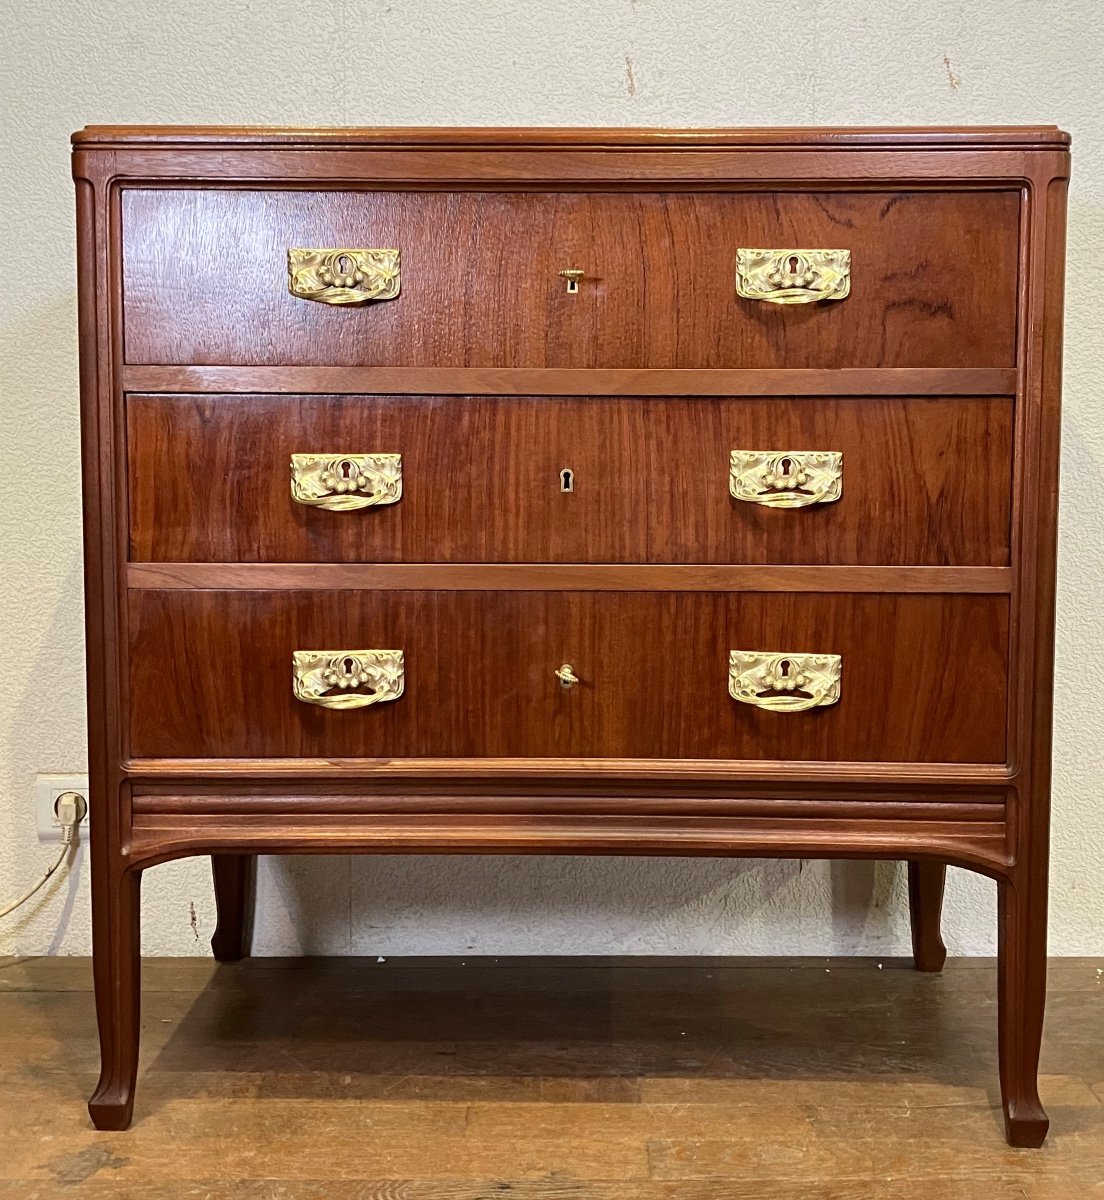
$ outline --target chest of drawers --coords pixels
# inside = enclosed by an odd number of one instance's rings
[[[941,967],[940,911],[946,863],[986,873],[999,883],[999,1068],[1008,1140],[1037,1146],[1048,1128],[1035,1086],[1044,998],[1054,562],[1067,136],[1054,129],[743,131],[289,130],[91,127],[76,135],[95,974],[103,1070],[89,1110],[100,1129],[131,1121],[139,1030],[139,887],[142,871],[179,856],[212,855],[218,904],[217,958],[246,954],[256,853],[556,853],[883,858],[907,861],[917,967]]]

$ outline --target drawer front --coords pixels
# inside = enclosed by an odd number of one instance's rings
[[[133,396],[128,397],[129,485],[132,559],[148,561],[349,561],[693,562],[927,565],[1005,565],[1008,561],[1012,406],[1008,398],[599,398],[344,396]],[[294,499],[288,474],[293,454],[324,459],[339,455],[400,455],[401,487],[358,507],[326,488],[331,508],[314,493]],[[813,460],[803,485],[789,489],[769,471],[771,461],[790,452]],[[840,457],[837,469],[817,475],[822,454]],[[741,464],[734,482],[733,451]]]
[[[600,757],[849,761],[997,762],[1005,759],[1008,599],[996,596],[657,593],[136,591],[131,593],[130,750],[133,757]],[[839,699],[804,711],[773,711],[730,695],[730,653],[734,651],[840,657]],[[767,673],[797,678],[805,687],[775,689],[784,705],[831,690],[831,664],[821,658],[788,658],[786,667],[766,665],[731,686],[761,688]],[[295,652],[328,651],[332,657],[304,659],[298,699],[292,689]],[[353,708],[364,687],[376,687],[381,701]],[[347,664],[346,655],[369,649],[387,654]],[[321,697],[343,705],[331,708],[311,701]]]
[[[125,359],[134,364],[237,364],[776,368],[1011,366],[1015,347],[1019,193],[1014,191],[811,193],[458,193],[128,189],[123,196]],[[849,250],[851,259],[846,298],[794,304],[739,297],[736,288],[739,249]],[[795,270],[814,292],[827,280],[836,281],[829,295],[843,296],[837,256],[805,276],[805,260],[781,258],[774,269],[752,256],[745,291],[782,291]],[[314,270],[290,292],[288,251],[296,249],[399,250],[399,256],[366,255]],[[370,285],[378,298],[361,304],[319,302],[308,295],[349,296]],[[576,283],[560,275],[573,268],[585,273]],[[368,281],[341,288],[357,273]]]

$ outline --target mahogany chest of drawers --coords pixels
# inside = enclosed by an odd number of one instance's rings
[[[999,882],[999,1063],[1008,1140],[1037,1146],[1048,1128],[1036,1088],[1045,976],[1052,632],[1067,137],[1052,127],[906,130],[280,130],[90,127],[73,138],[78,210],[95,971],[103,1070],[89,1109],[99,1128],[124,1128],[131,1118],[139,1032],[139,883],[142,871],[182,855],[212,855],[219,910],[216,956],[246,954],[256,853],[554,853],[886,858],[908,861],[916,966],[941,967],[940,911],[946,863],[981,871]]]

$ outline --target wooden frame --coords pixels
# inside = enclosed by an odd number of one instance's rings
[[[938,929],[944,863],[970,867],[996,879],[999,887],[1001,1084],[1008,1141],[1039,1146],[1048,1128],[1035,1085],[1044,1000],[1061,331],[1068,137],[1055,129],[645,131],[633,130],[415,130],[325,131],[98,127],[73,136],[77,197],[95,982],[104,1069],[89,1109],[99,1128],[124,1128],[132,1115],[139,1029],[139,890],[142,871],[169,858],[213,854],[220,921],[213,944],[220,960],[246,954],[253,856],[262,853],[348,852],[621,853],[899,858],[908,861],[917,967],[937,970],[944,955]],[[368,578],[362,565],[128,563],[124,396],[127,391],[354,392],[587,395],[1015,395],[1011,567],[785,567],[770,585],[781,591],[1000,592],[1011,597],[1008,762],[995,765],[868,763],[508,760],[131,760],[128,755],[127,598],[129,589],[363,587]],[[124,187],[228,188],[244,186],[289,188],[830,190],[1015,189],[1021,196],[1017,361],[974,369],[592,371],[527,369],[157,366],[123,362],[120,193]],[[390,564],[372,587],[760,589],[741,566]]]

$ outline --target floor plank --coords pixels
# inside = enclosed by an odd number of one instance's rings
[[[144,967],[143,1054],[134,1127],[126,1133],[96,1133],[83,1107],[96,1075],[96,1031],[89,964],[83,959],[0,959],[0,1200],[118,1200],[492,1200],[791,1200],[934,1200],[1104,1200],[1104,987],[1098,959],[1053,961],[1041,1087],[1052,1121],[1051,1139],[1042,1151],[1011,1151],[1002,1141],[996,1090],[994,964],[987,960],[952,960],[940,977],[918,974],[901,960],[584,959],[252,960],[219,968],[204,960],[149,960]]]

